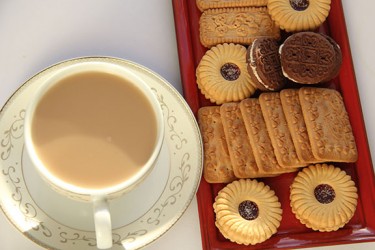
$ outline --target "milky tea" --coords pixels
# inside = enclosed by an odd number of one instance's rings
[[[110,73],[91,71],[71,75],[64,78],[45,93],[35,109],[31,126],[31,135],[36,154],[50,173],[62,181],[84,189],[101,189],[122,183],[137,173],[148,160],[154,150],[157,139],[157,122],[154,110],[147,98],[132,84],[128,84],[125,79]]]

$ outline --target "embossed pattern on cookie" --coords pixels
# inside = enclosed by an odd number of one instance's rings
[[[286,79],[282,73],[281,65],[279,55],[279,45],[276,39],[270,38],[257,38],[248,48],[247,53],[247,57],[246,59],[248,64],[247,67],[249,73],[252,78],[253,82],[256,83],[256,87],[262,90],[267,91],[275,91],[279,90],[285,86]]]
[[[274,22],[269,15],[266,7],[245,7],[241,8],[227,8],[209,9],[203,12],[200,18],[199,22],[200,40],[203,46],[208,47],[223,43],[234,43],[248,45],[252,43],[255,38],[260,37],[270,37],[278,39],[280,38],[280,29]]]
[[[202,107],[198,112],[198,121],[202,137],[204,152],[204,156],[203,175],[206,181],[210,183],[225,183],[233,181],[235,178],[232,167],[222,124],[220,113],[220,106],[212,106],[210,107]]]
[[[298,157],[301,161],[309,163],[318,162],[315,158],[312,152],[306,126],[303,115],[299,99],[298,89],[285,89],[280,92],[280,97],[282,106],[289,129]]]
[[[207,9],[220,8],[224,8],[231,7],[231,8],[235,7],[239,7],[260,6],[266,6],[268,1],[269,0],[196,0],[197,7],[202,11],[206,10]]]
[[[310,141],[313,154],[318,160],[341,162],[354,162],[358,159],[358,154],[354,136],[352,130],[348,115],[345,108],[341,94],[337,91],[333,89],[302,87],[299,92],[299,97]]]
[[[292,81],[303,84],[313,84],[328,80],[336,70],[338,62],[336,56],[336,52],[333,46],[325,37],[318,33],[310,32],[299,32],[288,37],[280,47],[280,58],[283,74]]]
[[[267,131],[266,125],[262,114],[260,105],[258,99],[252,98],[241,101],[240,106],[246,128],[250,141],[250,143],[253,149],[254,157],[260,171],[271,175],[273,174],[275,175],[284,172],[283,168],[279,165],[275,156],[271,141]]]
[[[247,133],[242,116],[238,103],[226,103],[220,106],[220,111],[222,120],[230,157],[232,164],[233,170],[236,177],[241,178],[255,178],[259,176],[258,169],[254,158],[253,151],[250,144]]]
[[[306,165],[306,163],[300,161],[296,153],[296,150],[293,143],[282,107],[279,93],[275,92],[276,93],[262,93],[259,97],[259,101],[264,118],[267,130],[269,134],[274,151],[279,164],[283,167],[288,168],[300,167]]]

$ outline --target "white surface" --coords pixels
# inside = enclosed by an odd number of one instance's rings
[[[102,55],[118,57],[134,61],[143,65],[158,73],[170,82],[181,92],[181,87],[172,6],[172,0],[66,0],[62,1],[54,0],[1,0],[0,8],[0,107],[19,86],[35,73],[56,62],[74,57],[94,55]],[[375,85],[372,81],[375,77],[375,64],[371,63],[375,55],[375,35],[372,31],[372,25],[375,21],[375,17],[372,12],[375,7],[375,1],[366,1],[366,5],[350,0],[342,0],[344,7],[357,79],[371,152],[374,156],[375,121],[371,111],[375,104],[373,96],[375,92]],[[147,250],[160,249],[198,250],[202,248],[196,199],[195,198],[184,215],[168,233],[145,249]],[[1,213],[0,218],[0,249],[5,250],[23,249],[28,250],[37,250],[42,249],[26,238],[7,222],[6,218]],[[328,249],[375,249],[375,242],[336,246]]]

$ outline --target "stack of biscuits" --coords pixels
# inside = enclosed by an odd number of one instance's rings
[[[247,178],[268,177],[295,171],[299,168],[313,163],[324,162],[355,162],[357,158],[357,149],[348,116],[340,93],[333,89],[309,87],[303,87],[299,89],[285,89],[279,92],[267,92],[260,94],[259,98],[248,98],[238,102],[226,103],[219,106],[210,106],[199,108],[198,119],[203,139],[205,156],[204,169],[204,179],[210,183],[227,183],[239,178]]]

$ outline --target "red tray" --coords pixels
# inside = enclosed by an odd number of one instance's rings
[[[268,240],[255,246],[244,246],[233,243],[225,239],[216,228],[214,224],[215,217],[212,205],[217,192],[225,185],[221,184],[209,184],[202,178],[197,195],[203,249],[243,249],[298,248],[351,243],[371,241],[375,241],[375,190],[374,173],[364,123],[350,50],[341,0],[332,0],[330,15],[327,20],[322,26],[321,31],[330,35],[340,45],[343,55],[343,63],[339,76],[324,86],[339,90],[342,94],[352,126],[358,149],[359,159],[355,164],[335,164],[351,175],[357,186],[359,191],[358,205],[354,216],[346,226],[338,231],[326,233],[315,232],[307,228],[298,221],[291,211],[289,203],[289,187],[296,173],[282,175],[278,177],[261,179],[267,184],[274,189],[282,205],[283,217],[278,232]],[[199,41],[199,18],[201,13],[197,8],[194,0],[172,0],[173,4],[181,75],[184,94],[186,100],[195,114],[200,106],[213,105],[201,95],[196,85],[195,69],[206,50]]]

